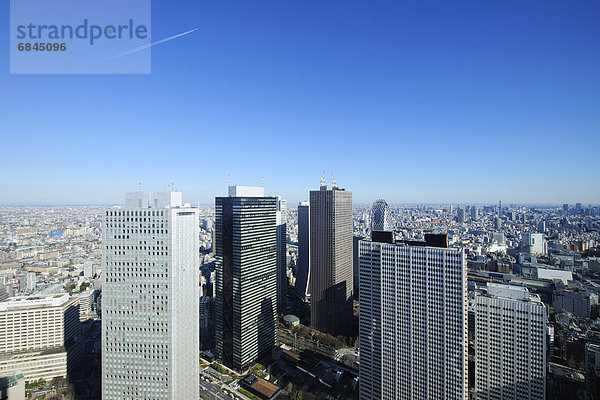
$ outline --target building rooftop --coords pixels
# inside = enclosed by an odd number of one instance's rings
[[[281,389],[276,385],[268,381],[253,374],[252,374],[243,379],[243,383],[250,389],[255,392],[263,398],[267,399],[271,399],[275,397]]]
[[[228,197],[264,197],[264,187],[246,186],[235,185],[228,187]]]
[[[510,299],[514,300],[531,301],[542,302],[538,295],[529,292],[529,290],[524,286],[518,286],[506,284],[495,283],[487,282],[487,288],[488,294],[495,297]]]
[[[63,305],[70,301],[74,301],[67,292],[62,294],[38,295],[19,297],[14,297],[0,302],[0,311],[17,310],[30,308],[47,307],[58,307]]]
[[[130,192],[126,193],[126,199],[125,208],[129,209],[136,208],[152,208],[156,209],[182,207],[183,206],[182,199],[182,192],[172,191],[174,192]]]

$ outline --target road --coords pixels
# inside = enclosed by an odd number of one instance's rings
[[[238,387],[236,383],[228,385],[221,383],[202,368],[200,369],[200,379],[199,390],[200,394],[207,398],[209,400],[229,400],[233,398],[222,389],[226,388],[233,392],[242,400],[251,400],[239,392],[237,391]]]

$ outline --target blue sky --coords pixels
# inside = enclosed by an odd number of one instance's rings
[[[235,184],[260,185],[264,175],[266,192],[282,194],[292,203],[308,198],[308,191],[317,188],[323,169],[330,181],[332,172],[339,185],[353,191],[355,202],[369,202],[382,197],[393,203],[433,202],[524,203],[600,203],[600,156],[600,3],[593,1],[568,2],[562,1],[377,2],[365,1],[152,1],[152,40],[156,40],[199,27],[196,33],[153,47],[151,75],[9,75],[8,1],[0,2],[3,65],[0,74],[0,204],[100,204],[124,202],[124,192],[137,190],[139,181],[147,191],[165,190],[172,181],[188,201],[212,203],[215,196],[226,194],[227,173]]]

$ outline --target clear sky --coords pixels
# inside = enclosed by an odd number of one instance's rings
[[[194,33],[153,47],[151,75],[9,75],[8,1],[0,2],[0,52],[3,62],[0,77],[0,204],[94,204],[123,203],[125,191],[136,191],[141,180],[144,191],[164,191],[172,181],[187,201],[213,203],[216,195],[225,195],[228,172],[232,184],[259,185],[264,175],[266,192],[280,194],[292,204],[308,198],[308,191],[317,188],[323,171],[353,193],[355,202],[369,202],[382,197],[392,203],[434,202],[523,203],[600,203],[600,1],[568,1],[258,1],[154,0],[152,6],[152,41],[197,28]]]

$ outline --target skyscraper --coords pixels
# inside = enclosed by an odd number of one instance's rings
[[[282,200],[280,196],[277,196],[277,210],[276,214],[277,236],[277,309],[278,313],[283,313],[285,309],[288,288],[287,267],[287,214],[287,204],[286,200]]]
[[[476,399],[486,400],[493,399],[540,399],[546,399],[546,308],[538,295],[532,294],[525,288],[498,284],[488,283],[487,294],[475,296],[475,389]]]
[[[310,268],[310,202],[301,202],[298,206],[298,258],[296,266],[296,278],[295,287],[296,295],[300,297],[304,301],[310,294],[309,286]]]
[[[465,210],[463,207],[459,207],[457,211],[457,222],[462,223],[466,222],[465,221]]]
[[[339,333],[352,314],[353,288],[353,233],[352,210],[352,193],[341,188],[321,186],[319,190],[310,192],[310,280],[311,302],[311,326],[317,330],[335,335]]]
[[[276,197],[264,197],[263,187],[230,186],[229,197],[216,197],[216,204],[216,314],[216,333],[215,337],[218,357],[225,366],[241,371],[249,367],[263,354],[270,352],[275,343],[275,332],[277,289],[277,232],[276,223],[277,201]]]
[[[474,221],[477,221],[478,219],[478,208],[476,206],[472,206],[470,210],[471,215],[471,219]]]
[[[467,299],[465,258],[463,250],[431,247],[438,240],[432,240],[428,243],[385,243],[361,240],[359,252],[359,270],[360,309],[359,318],[360,362],[360,399],[467,399],[468,390],[467,317]]]
[[[372,230],[383,231],[392,231],[392,226],[391,217],[389,207],[386,201],[382,199],[374,201],[372,208]]]
[[[198,210],[182,203],[181,192],[151,193],[127,193],[125,207],[106,210],[104,219],[103,234],[102,353],[102,399],[169,399],[198,398],[199,380],[199,329],[198,306],[199,225]]]
[[[501,229],[502,225],[502,220],[497,216],[495,216],[494,219],[494,229],[499,230]]]

